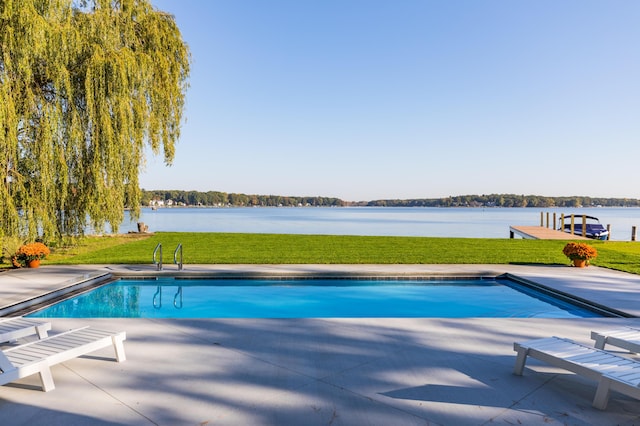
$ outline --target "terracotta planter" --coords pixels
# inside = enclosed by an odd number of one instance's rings
[[[577,267],[584,268],[582,267],[587,267],[588,265],[587,261],[582,259],[574,259],[573,262],[574,266]]]
[[[27,262],[27,266],[30,268],[38,268],[40,265],[40,259],[36,259]]]

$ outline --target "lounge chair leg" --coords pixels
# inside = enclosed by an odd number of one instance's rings
[[[528,353],[528,348],[524,348],[518,345],[514,348],[517,352],[517,356],[513,372],[513,374],[521,376],[522,375]]]
[[[39,339],[42,339],[48,337],[48,333],[47,331],[50,326],[49,324],[44,324],[36,326],[36,332],[38,336]]]
[[[604,349],[606,342],[606,336],[601,335],[594,333],[592,333],[592,338],[595,341],[594,346],[597,349],[605,350]]]
[[[599,381],[595,396],[592,405],[596,408],[601,410],[605,410],[607,406],[610,394],[611,379],[605,376],[602,376]]]
[[[122,362],[126,360],[126,356],[123,343],[124,339],[124,337],[120,335],[115,335],[117,336],[112,336],[112,340],[116,356],[117,362]]]
[[[50,368],[49,366],[45,366],[40,370],[39,374],[42,385],[42,391],[47,392],[55,389],[55,386]]]

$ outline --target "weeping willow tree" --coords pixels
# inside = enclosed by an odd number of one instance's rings
[[[0,234],[54,240],[67,236],[81,235],[88,225],[103,231],[108,224],[116,232],[124,217],[124,209],[129,206],[133,219],[139,217],[141,192],[139,185],[139,171],[143,167],[145,147],[150,146],[154,155],[164,154],[165,164],[171,164],[180,130],[190,61],[188,49],[172,16],[154,9],[148,0],[0,0]]]

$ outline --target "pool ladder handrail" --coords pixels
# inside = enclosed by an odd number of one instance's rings
[[[158,271],[162,270],[163,265],[162,264],[162,256],[163,258],[162,251],[162,244],[158,243],[153,252],[153,264],[157,265],[157,269]],[[159,262],[156,257],[156,256],[159,251]]]
[[[178,270],[182,270],[183,268],[183,252],[182,245],[183,244],[179,243],[174,252],[174,264],[178,264]],[[177,257],[179,251],[179,262],[177,258]]]

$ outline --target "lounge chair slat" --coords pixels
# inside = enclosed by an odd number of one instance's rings
[[[628,339],[638,339],[640,336],[640,332],[634,329],[629,329],[625,330],[621,330],[615,331],[616,330],[606,333],[609,335],[617,338]]]
[[[47,354],[42,354],[31,352],[23,352],[15,354],[7,354],[7,357],[13,365],[22,365],[27,364],[35,360],[42,359]]]
[[[554,355],[561,356],[565,357],[565,358],[574,360],[605,359],[609,358],[609,354],[605,353],[594,353],[590,348],[586,348],[582,347],[578,350],[571,352],[567,351],[563,352],[554,353]]]
[[[618,378],[618,379],[623,380],[636,386],[640,383],[640,371],[628,371],[626,372],[608,372],[607,375]]]
[[[58,340],[49,340],[36,343],[24,349],[21,353],[25,355],[29,355],[33,357],[50,356],[68,351],[78,347],[92,344],[97,341],[99,342],[106,339],[110,343],[110,337],[101,337],[92,340],[84,338],[80,339],[70,339],[69,336],[63,336]],[[105,347],[109,345],[106,343]]]
[[[560,350],[577,349],[573,346],[567,345],[566,341],[562,339],[555,339],[547,338],[545,339],[540,339],[535,341],[537,347],[541,349],[550,350]]]
[[[71,339],[67,336],[63,336],[59,339],[54,341],[45,341],[36,346],[38,347],[47,348],[51,350],[64,350],[69,347],[72,347],[85,344],[91,341],[90,339]]]
[[[569,357],[568,359],[575,362],[588,363],[601,364],[601,365],[609,363],[620,363],[619,357],[618,357],[608,353],[597,353],[589,352],[591,353],[582,354],[581,356]]]
[[[597,368],[600,373],[607,374],[611,374],[616,372],[620,373],[629,372],[637,369],[636,367],[631,365],[622,365],[608,364],[603,365],[595,365],[591,368]]]
[[[11,353],[7,353],[7,356],[14,365],[23,365],[38,360],[49,358],[61,352],[59,351],[50,351],[34,350],[31,348],[26,349],[28,350],[17,352]]]

